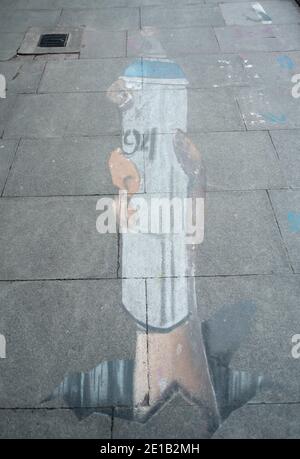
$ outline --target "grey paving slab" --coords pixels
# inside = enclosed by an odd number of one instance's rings
[[[155,31],[155,36],[158,38],[168,57],[204,53],[212,53],[220,51],[216,36],[212,28],[213,27],[204,27],[199,29],[195,28],[160,29]],[[147,49],[146,42],[142,35],[141,31],[128,31],[127,52],[128,56],[146,56],[150,53]],[[192,42],[194,46],[190,46]]]
[[[111,436],[111,420],[109,416],[101,416],[94,414],[92,417],[80,422],[76,418],[71,410],[1,410],[1,417],[0,424],[1,438],[6,439],[109,439]]]
[[[119,280],[101,280],[99,281],[86,281],[2,282],[0,286],[1,333],[5,334],[7,342],[7,359],[0,362],[1,369],[0,384],[1,389],[0,402],[1,408],[44,408],[67,407],[63,400],[58,399],[51,401],[43,402],[61,382],[67,374],[88,371],[103,362],[118,359],[133,359],[135,355],[137,326],[121,305],[122,287]],[[75,428],[79,420],[74,416],[73,423]],[[75,404],[70,406],[79,407]]]
[[[94,9],[106,7],[128,7],[132,6],[155,5],[161,5],[170,6],[186,4],[204,4],[206,0],[16,0],[16,8],[21,9],[32,9],[39,8],[43,9],[60,8],[68,9],[81,8],[92,8]]]
[[[106,92],[112,84],[124,71],[131,61],[127,59],[103,59],[101,60],[78,60],[47,63],[45,71],[39,89],[38,93],[59,93],[74,92]]]
[[[15,9],[17,1],[18,0],[2,0],[1,3],[0,8],[3,9]]]
[[[272,201],[284,241],[287,247],[289,255],[294,271],[300,273],[300,191],[285,191],[271,191],[271,197]]]
[[[23,39],[23,34],[17,33],[0,33],[0,61],[5,61],[10,59],[15,56],[20,45]]]
[[[208,194],[206,208],[205,233],[204,241],[201,245],[195,263],[195,275],[202,275],[262,274],[269,273],[285,273],[291,271],[287,257],[268,198],[263,190],[254,192],[213,192]]]
[[[80,51],[80,58],[97,59],[109,57],[124,57],[126,54],[126,32],[122,31],[87,31],[85,30],[83,34],[81,50]]]
[[[292,76],[300,72],[300,52],[285,52],[257,53],[241,52],[239,55],[243,62],[244,75],[244,79],[247,85],[252,86],[284,86],[291,87],[291,80]]]
[[[221,50],[224,52],[249,51],[291,51],[300,49],[300,25],[296,24],[292,24],[288,25],[268,25],[246,26],[237,26],[221,27],[215,28],[215,30]]]
[[[0,135],[4,134],[3,133],[4,127],[6,123],[8,118],[12,112],[14,106],[16,102],[16,97],[17,96],[8,94],[6,98],[7,99],[1,99],[0,102]]]
[[[299,333],[300,321],[297,307],[300,287],[299,276],[291,275],[257,276],[247,276],[203,278],[196,279],[196,287],[199,319],[211,326],[219,316],[218,328],[210,336],[210,348],[214,357],[229,353],[231,358],[230,363],[231,368],[244,371],[256,375],[262,375],[265,379],[265,385],[250,402],[255,403],[296,403],[300,401],[299,372],[299,360],[292,358],[292,335]]]
[[[2,262],[0,272],[0,278],[6,280],[12,279],[61,278],[115,277],[117,268],[117,243],[115,234],[100,235],[96,229],[96,220],[98,216],[96,209],[97,198],[81,198],[12,198],[2,199],[0,203],[1,213],[1,256]]]
[[[224,423],[212,438],[219,439],[300,439],[299,421],[300,409],[299,405],[251,406],[244,407],[231,415],[229,419]]]
[[[142,27],[149,26],[153,26],[159,28],[189,27],[210,26],[223,26],[224,21],[218,6],[186,5],[184,8],[165,8],[158,6],[143,7],[141,13]]]
[[[90,30],[101,30],[105,29],[114,30],[120,30],[135,29],[139,28],[139,12],[138,8],[119,8],[117,9],[107,8],[101,9],[64,9],[58,24],[62,26],[85,27]]]
[[[240,52],[236,54],[228,53],[202,54],[183,56],[176,56],[174,59],[182,68],[189,82],[189,87],[194,88],[205,88],[235,86],[259,86],[266,85],[270,86],[291,85],[291,80],[292,76],[300,72],[300,52],[262,53]]]
[[[55,137],[77,135],[119,134],[120,129],[117,109],[109,101],[104,93],[92,93],[88,94],[60,94],[38,95],[25,95],[17,96],[16,104],[6,127],[4,136],[13,138],[18,137],[32,137],[36,138]]]
[[[300,157],[299,153],[300,149],[300,132],[296,130],[294,131],[289,130],[287,131],[280,131],[272,132],[271,135],[274,144],[279,156],[282,167],[283,172],[286,178],[287,184],[291,187],[296,188],[300,188]]]
[[[283,167],[279,161],[268,133],[264,132],[212,132],[214,133],[196,134],[191,134],[189,137],[200,152],[206,169],[207,186],[207,190],[211,191],[226,190],[245,190],[266,189],[288,187],[282,169]],[[146,188],[148,193],[163,192],[168,192],[167,185],[165,189],[161,189],[161,183],[157,183],[154,179],[151,173],[151,162],[148,162],[146,157]]]
[[[184,72],[189,82],[189,87],[194,88],[207,88],[247,85],[249,80],[245,71],[243,59],[239,56],[234,54],[202,54],[200,55],[178,56],[176,59],[176,63],[180,65]]]
[[[282,86],[279,88],[273,87],[260,89],[250,88],[237,89],[237,99],[248,130],[253,130],[295,129],[300,127],[300,105],[298,99],[292,98],[292,91],[293,85],[291,82],[290,87]]]
[[[14,157],[15,151],[17,147],[17,142],[15,141],[8,141],[0,140],[0,194],[2,193],[8,174],[10,168]]]
[[[164,405],[162,409],[145,424],[134,422],[131,423],[115,416],[112,434],[114,439],[124,439],[129,438],[136,439],[140,438],[147,439],[176,439],[180,438],[185,439],[209,438],[207,423],[200,408],[191,404],[188,405],[185,399],[179,394],[173,397],[169,402]]]
[[[4,75],[6,79],[7,89],[7,94],[28,93],[34,93],[36,92],[43,73],[45,64],[41,62],[17,62],[6,62],[0,63],[0,73]]]
[[[206,168],[208,190],[244,190],[259,189],[280,188],[288,185],[287,184],[268,133],[260,132],[232,132],[216,133],[218,132],[198,135],[192,135],[192,139],[202,155]]]
[[[57,22],[60,15],[60,10],[38,11],[40,10],[20,11],[17,10],[13,12],[9,11],[1,13],[0,20],[0,24],[1,32],[25,32],[30,27],[41,27],[43,26],[48,27],[55,26]]]
[[[79,138],[23,140],[20,145],[13,168],[6,186],[5,195],[10,196],[33,196],[68,195],[104,194],[117,192],[112,183],[108,165],[108,160],[110,153],[121,145],[120,137],[102,137],[92,138]]]
[[[232,3],[220,4],[221,11],[227,25],[242,25],[269,24],[288,24],[299,23],[300,19],[300,11],[298,7],[295,3],[288,0],[284,2],[273,0],[264,0],[266,1],[256,2]]]
[[[189,100],[188,121],[188,132],[217,131],[244,130],[244,125],[233,94],[228,90],[220,88],[216,90],[194,90],[192,89],[188,91]]]

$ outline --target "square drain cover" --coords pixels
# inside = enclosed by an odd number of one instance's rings
[[[41,35],[38,45],[38,47],[42,47],[46,48],[53,47],[66,47],[69,35],[67,34],[43,34],[45,35]]]
[[[33,27],[28,30],[21,46],[18,51],[18,54],[22,55],[27,54],[33,55],[50,54],[57,54],[80,53],[83,30],[80,28],[65,27],[45,28],[35,28]]]

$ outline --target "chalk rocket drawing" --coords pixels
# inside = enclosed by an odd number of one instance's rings
[[[146,234],[133,232],[121,234],[122,304],[128,314],[128,320],[135,320],[137,327],[135,360],[118,360],[101,363],[89,372],[68,375],[47,399],[61,398],[82,418],[94,412],[107,413],[113,406],[115,415],[139,422],[145,422],[158,411],[175,392],[179,391],[184,398],[198,405],[206,422],[202,437],[210,436],[230,413],[253,397],[262,382],[262,378],[229,368],[229,364],[234,352],[249,330],[250,319],[256,307],[250,302],[223,308],[210,321],[200,322],[193,273],[197,248],[193,245],[186,244],[185,234]],[[146,199],[151,199],[152,195],[188,196],[205,198],[205,168],[199,151],[186,134],[187,130],[188,99],[187,92],[188,81],[182,69],[174,62],[167,58],[154,30],[148,28],[143,34],[143,57],[134,60],[108,90],[108,98],[119,107],[122,124],[122,146],[110,153],[109,166],[113,183],[122,191],[126,191],[130,197],[130,211],[139,215],[134,201],[140,194]]]

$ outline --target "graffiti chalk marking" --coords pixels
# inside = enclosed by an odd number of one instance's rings
[[[293,212],[289,212],[288,215],[288,219],[289,231],[293,233],[300,233],[300,213]]]
[[[297,99],[300,98],[300,74],[297,74],[293,76],[291,80],[293,84],[294,83],[295,83],[294,87],[292,89],[292,94],[293,98]]]
[[[6,79],[4,75],[0,74],[0,98],[5,99],[6,97]]]
[[[276,124],[282,124],[286,123],[287,119],[286,115],[282,114],[264,113],[261,114],[265,120],[266,121]]]
[[[281,68],[289,70],[293,70],[295,68],[295,64],[293,60],[288,56],[287,55],[283,55],[278,57],[277,56],[277,61]]]
[[[5,359],[6,357],[6,340],[4,335],[0,334],[0,359]]]
[[[295,344],[293,345],[291,353],[293,358],[295,359],[299,359],[300,357],[300,334],[295,334],[292,338],[292,344]]]
[[[251,6],[255,13],[256,13],[257,19],[253,19],[253,18],[247,16],[247,19],[252,21],[254,22],[258,22],[266,25],[268,24],[272,24],[272,20],[271,18],[266,12],[260,3],[256,2],[257,3],[253,3]]]

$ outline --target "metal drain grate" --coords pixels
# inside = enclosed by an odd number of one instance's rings
[[[47,48],[49,48],[66,47],[69,35],[67,34],[43,34],[45,35],[41,35],[38,45],[38,47]]]

